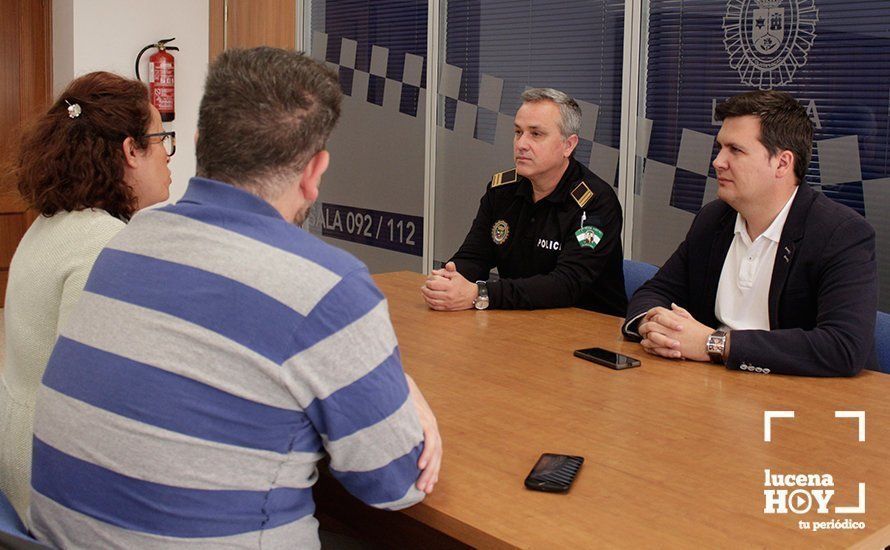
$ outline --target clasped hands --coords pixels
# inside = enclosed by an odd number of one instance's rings
[[[651,354],[674,359],[684,359],[708,362],[709,358],[706,347],[708,338],[715,330],[699,322],[685,309],[672,303],[670,309],[663,307],[656,307],[649,310],[641,320],[638,326],[638,333],[643,338],[640,343],[645,351]]]
[[[421,288],[421,292],[426,302],[431,309],[439,311],[458,311],[472,308],[478,295],[478,288],[475,282],[470,282],[457,271],[454,262],[448,262],[443,269],[433,270]]]

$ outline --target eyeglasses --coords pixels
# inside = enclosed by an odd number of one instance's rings
[[[148,138],[157,137],[161,138],[161,142],[165,149],[167,157],[171,157],[175,154],[176,148],[176,138],[175,131],[169,131],[167,132],[162,132],[147,134],[141,137]]]

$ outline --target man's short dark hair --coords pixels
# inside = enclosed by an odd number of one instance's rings
[[[198,176],[222,181],[248,190],[268,200],[273,200],[280,195],[318,151],[322,150],[340,115],[341,91],[336,75],[321,64],[296,51],[267,47],[226,50],[210,65],[200,106],[196,150]]]
[[[814,128],[803,106],[788,93],[776,91],[753,91],[740,94],[730,98],[717,106],[715,113],[717,120],[722,121],[727,118],[751,115],[759,117],[761,128],[759,140],[773,157],[782,150],[790,150],[794,156],[794,171],[798,184],[804,182],[811,156]]]

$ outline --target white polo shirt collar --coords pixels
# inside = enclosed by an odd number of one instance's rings
[[[734,230],[735,234],[724,262],[719,281],[715,305],[715,314],[722,324],[722,328],[737,329],[752,329],[769,330],[769,309],[768,300],[772,274],[776,255],[784,226],[797,193],[796,189],[777,216],[766,230],[752,242],[748,233],[745,220],[738,213]]]

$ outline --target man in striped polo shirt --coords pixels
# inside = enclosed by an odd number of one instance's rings
[[[316,463],[328,454],[332,474],[354,495],[376,508],[399,509],[420,501],[437,480],[442,448],[433,416],[413,382],[405,376],[385,300],[361,262],[300,229],[330,158],[324,145],[340,114],[340,93],[336,75],[301,54],[272,48],[223,52],[209,70],[199,114],[196,173],[179,203],[137,215],[99,256],[78,306],[59,336],[39,392],[35,428],[30,522],[37,537],[59,547],[196,547],[311,548],[320,546],[311,489],[317,478]]]

